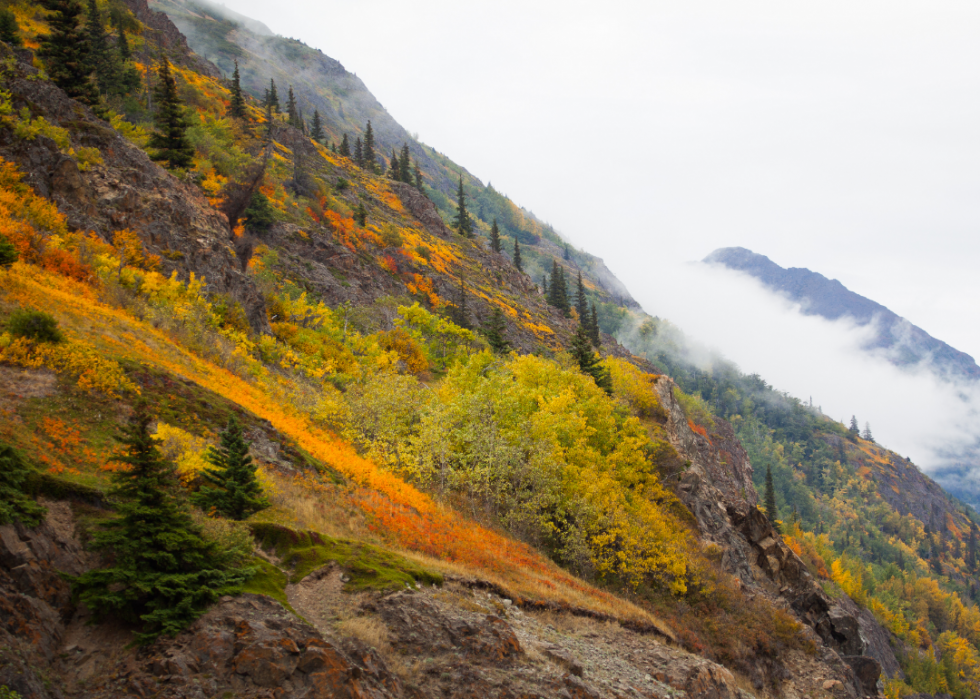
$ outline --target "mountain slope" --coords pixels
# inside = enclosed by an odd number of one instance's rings
[[[782,268],[764,256],[743,248],[731,247],[716,250],[703,259],[705,263],[722,265],[730,269],[744,272],[758,279],[769,288],[801,304],[803,313],[835,320],[846,317],[863,326],[874,324],[876,332],[874,340],[867,345],[866,349],[887,351],[887,357],[898,366],[916,364],[925,361],[940,375],[948,374],[949,378],[976,380],[980,377],[980,369],[972,357],[935,338],[887,308],[848,289],[839,282],[804,268]]]

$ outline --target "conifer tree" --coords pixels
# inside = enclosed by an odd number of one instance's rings
[[[856,437],[859,433],[859,426],[856,416],[852,416],[850,423],[849,430],[850,434]]]
[[[367,212],[364,206],[363,202],[360,202],[354,216],[355,221],[362,227],[366,227],[367,217]]]
[[[229,115],[235,118],[241,119],[245,119],[247,115],[246,104],[242,91],[240,79],[240,73],[237,60],[235,60],[234,65],[235,66],[233,74],[231,90],[231,96],[229,108]]]
[[[117,33],[117,51],[122,62],[127,62],[131,60],[132,55],[125,30],[122,12],[118,8],[111,11],[110,16],[110,20]]]
[[[766,477],[765,481],[764,504],[766,511],[766,515],[775,530],[779,532],[778,518],[778,511],[775,496],[773,480],[771,470],[771,466],[767,465]]]
[[[399,181],[409,184],[412,184],[411,156],[407,143],[403,143],[403,145],[399,159]]]
[[[579,270],[577,274],[576,295],[576,307],[579,318],[583,320],[588,319],[589,306],[585,294],[585,290],[583,282],[581,270]]]
[[[84,27],[80,23],[81,10],[74,0],[45,0],[44,5],[52,13],[48,18],[50,33],[42,42],[39,54],[44,61],[49,78],[70,97],[91,106],[97,105],[99,100],[90,55],[88,38]]]
[[[865,427],[862,433],[862,439],[867,441],[874,442],[874,439],[868,422],[866,422]]]
[[[457,297],[453,311],[453,322],[461,328],[470,329],[471,327],[467,306],[465,280],[462,274],[459,275],[459,285],[457,293]]]
[[[20,30],[14,13],[7,8],[0,8],[0,41],[2,41],[16,47],[21,45]]]
[[[366,126],[363,145],[363,162],[362,166],[375,173],[377,169],[377,157],[375,151],[375,143],[373,129],[370,120],[368,120]]]
[[[400,164],[394,148],[392,148],[392,152],[389,164],[389,168],[386,176],[391,180],[398,181],[400,174]]]
[[[595,303],[591,301],[590,325],[589,329],[590,333],[590,337],[595,347],[598,348],[601,346],[601,335],[597,311]]]
[[[93,537],[93,548],[112,552],[111,567],[91,570],[73,580],[73,591],[98,619],[115,614],[128,621],[143,621],[143,630],[136,638],[139,644],[149,643],[161,634],[175,635],[188,626],[222,595],[235,593],[255,569],[229,569],[228,555],[215,544],[204,540],[181,499],[176,467],[163,458],[149,429],[152,419],[144,404],[139,404],[119,438],[124,451],[114,459],[130,467],[113,473],[110,494],[116,503],[116,517],[102,524]]]
[[[261,234],[267,232],[275,222],[275,211],[266,195],[257,189],[252,195],[248,206],[243,213],[246,218],[245,226],[247,230]]]
[[[225,517],[236,520],[242,520],[252,514],[268,507],[270,503],[262,494],[260,485],[256,477],[256,467],[249,454],[249,444],[244,438],[242,428],[233,415],[226,428],[221,434],[218,448],[210,447],[205,457],[212,467],[203,470],[201,476],[209,485],[202,486],[190,499],[207,513],[212,510]]]
[[[545,298],[546,302],[549,298],[549,292],[548,277],[547,273],[542,275],[542,294]]]
[[[33,470],[11,446],[0,443],[0,525],[9,524],[16,521],[28,526],[38,526],[44,518],[46,509],[25,493],[24,489],[28,478]]]
[[[336,154],[338,153],[338,149],[337,144],[336,142],[331,142],[330,147],[333,153]]]
[[[519,243],[516,236],[514,240],[513,257],[513,263],[515,267],[518,271],[523,272],[523,263],[522,261]]]
[[[496,253],[501,253],[501,243],[499,229],[497,221],[495,217],[492,223],[490,235],[491,250]]]
[[[488,342],[493,352],[497,354],[505,354],[510,351],[510,344],[506,339],[505,335],[506,329],[506,320],[502,312],[499,307],[494,306],[489,317],[482,327],[482,331]]]
[[[344,157],[350,158],[352,154],[351,152],[348,134],[344,133],[339,149],[339,154]]]
[[[16,262],[19,256],[16,248],[6,237],[0,234],[0,268],[9,266]]]
[[[280,105],[277,90],[274,79],[270,79],[270,87],[266,90],[265,95],[264,106],[271,111],[278,112],[280,111]]]
[[[971,522],[970,525],[970,534],[968,542],[967,559],[968,566],[971,573],[975,573],[977,569],[977,526]]]
[[[287,117],[289,125],[302,129],[302,122],[298,110],[292,87],[289,84],[287,102]]]
[[[322,143],[325,137],[325,134],[323,130],[320,116],[318,110],[315,109],[310,131],[310,136],[315,142]],[[334,147],[332,152],[336,152],[336,148]]]
[[[414,185],[419,192],[425,194],[423,176],[423,175],[421,170],[416,160],[414,167],[414,171],[415,179]]]
[[[604,390],[608,395],[612,395],[612,383],[611,376],[608,370],[600,364],[601,360],[594,351],[589,335],[587,327],[580,322],[573,338],[571,352],[582,372],[592,376],[597,386]]]
[[[354,161],[358,166],[363,168],[365,163],[362,143],[360,137],[357,137],[355,145],[354,154]]]
[[[121,93],[119,82],[121,72],[117,53],[110,49],[102,15],[99,11],[95,0],[88,0],[88,5],[85,30],[88,42],[89,60],[94,70],[99,91],[104,95]]]
[[[472,220],[466,208],[466,196],[463,185],[461,173],[460,175],[457,198],[457,212],[453,224],[458,234],[464,237],[471,238],[473,235],[473,225]]]
[[[182,104],[177,92],[176,82],[171,72],[168,60],[163,56],[158,71],[158,84],[156,89],[157,111],[154,117],[157,129],[151,136],[149,146],[157,151],[153,155],[154,160],[167,161],[169,168],[182,168],[190,164],[195,150],[186,137],[187,124]]]

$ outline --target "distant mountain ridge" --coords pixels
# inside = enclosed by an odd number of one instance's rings
[[[742,247],[728,247],[715,250],[702,260],[706,263],[722,265],[730,269],[744,272],[758,279],[768,287],[801,304],[803,313],[833,320],[850,317],[860,326],[876,324],[875,339],[864,347],[869,350],[888,349],[889,360],[897,366],[907,366],[931,359],[934,371],[947,378],[980,380],[980,368],[971,356],[934,337],[884,306],[852,291],[839,282],[805,268],[782,268],[767,257]]]

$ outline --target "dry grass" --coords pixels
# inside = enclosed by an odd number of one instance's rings
[[[269,473],[275,483],[275,492],[271,497],[274,508],[259,517],[262,521],[272,521],[299,529],[313,530],[334,538],[350,538],[379,543],[378,539],[368,528],[363,511],[351,503],[345,488],[336,485],[333,496],[312,493],[293,478],[281,475],[270,469]]]
[[[415,682],[421,673],[421,662],[417,660],[413,661],[401,655],[391,646],[388,629],[378,617],[372,616],[348,616],[341,611],[342,615],[347,617],[338,622],[335,627],[340,634],[347,637],[355,638],[373,648],[381,655],[387,665],[405,682]],[[348,609],[355,610],[357,605],[351,605]]]

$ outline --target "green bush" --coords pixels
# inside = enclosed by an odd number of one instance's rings
[[[18,254],[14,246],[7,238],[0,234],[0,267],[4,267],[12,265],[18,258]]]
[[[11,335],[41,342],[57,343],[63,341],[63,335],[58,326],[57,320],[49,314],[31,309],[22,309],[11,314],[7,324],[7,328]]]
[[[29,478],[33,471],[12,447],[0,443],[0,524],[7,524],[17,520],[28,526],[37,526],[43,519],[47,510],[27,495],[25,487]]]

